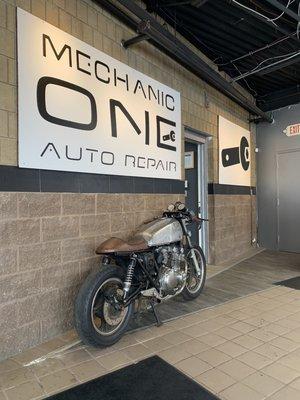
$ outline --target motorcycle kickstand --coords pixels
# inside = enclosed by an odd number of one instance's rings
[[[156,326],[158,327],[162,325],[163,323],[160,318],[159,315],[156,310],[155,306],[155,302],[154,300],[150,300],[150,305],[156,320]]]

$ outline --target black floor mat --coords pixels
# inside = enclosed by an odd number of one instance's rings
[[[161,399],[166,400],[217,400],[219,399],[172,366],[157,356],[154,356],[96,379],[53,396],[46,398],[53,400],[157,400]]]
[[[291,288],[295,289],[300,290],[300,276],[299,276],[297,277],[296,277],[289,279],[278,282],[275,283],[275,285],[285,286]]]

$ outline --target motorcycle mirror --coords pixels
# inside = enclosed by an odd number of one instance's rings
[[[173,204],[170,204],[167,208],[169,212],[173,212],[175,208]]]

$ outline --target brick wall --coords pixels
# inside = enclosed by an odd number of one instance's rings
[[[99,241],[112,234],[126,236],[134,226],[158,212],[171,201],[177,199],[178,195],[110,195],[47,193],[0,193],[0,325],[1,359],[62,332],[71,326],[74,295],[83,277],[97,260],[94,256],[94,248]],[[16,5],[26,10],[119,60],[180,92],[182,104],[182,124],[198,131],[211,135],[208,152],[208,178],[210,182],[218,182],[218,160],[217,119],[219,114],[245,128],[249,129],[248,112],[192,74],[147,42],[140,43],[127,50],[121,48],[120,41],[136,34],[90,0],[0,0],[0,165],[17,166],[17,135],[16,20]],[[251,230],[249,224],[249,197],[225,196],[221,198],[210,196],[210,262],[218,262],[230,258],[234,247],[234,255],[251,246]],[[253,163],[251,184],[255,186],[255,167]],[[227,219],[231,221],[232,226],[225,223]],[[239,236],[239,228],[243,229],[243,234]],[[235,246],[231,245],[234,237]]]
[[[171,203],[180,199],[180,195],[165,195],[103,194],[16,193],[1,193],[0,198],[0,358],[4,358],[56,335],[72,327],[74,301],[79,285],[92,267],[98,265],[100,259],[95,256],[95,247],[102,241],[111,236],[126,237],[143,221],[158,215]]]

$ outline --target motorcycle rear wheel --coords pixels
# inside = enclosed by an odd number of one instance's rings
[[[193,247],[200,268],[201,274],[198,278],[195,273],[195,269],[193,261],[190,257],[190,249],[186,255],[188,264],[188,273],[187,282],[185,287],[182,292],[182,295],[185,300],[192,300],[198,297],[202,291],[204,287],[206,278],[206,260],[202,249],[198,246]],[[196,282],[192,285],[192,279]]]
[[[120,267],[112,265],[105,265],[99,269],[95,270],[87,277],[79,291],[75,304],[75,326],[81,340],[86,344],[96,347],[109,346],[114,344],[122,337],[126,330],[131,317],[133,313],[133,302],[129,306],[121,310],[117,310],[111,303],[107,301],[109,296],[117,296],[118,290],[122,292],[125,275],[123,271]]]

